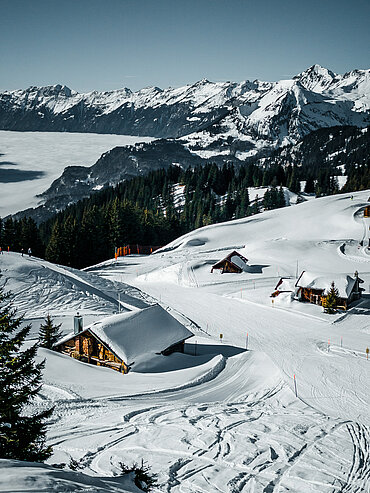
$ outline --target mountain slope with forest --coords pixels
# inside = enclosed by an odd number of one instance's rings
[[[310,193],[315,192],[318,196],[338,192],[345,180],[344,176],[348,177],[344,190],[349,192],[370,187],[369,157],[370,153],[370,134],[368,129],[346,126],[337,126],[317,130],[309,134],[296,143],[279,148],[263,157],[252,156],[243,160],[236,158],[228,161],[227,166],[233,165],[234,173],[242,172],[250,177],[246,186],[287,186],[293,193],[301,192],[300,182],[305,181],[305,192]],[[127,182],[136,176],[139,180],[138,192],[145,182],[144,176],[153,171],[162,169],[167,170],[174,166],[181,170],[214,164],[221,168],[225,165],[220,157],[203,158],[193,153],[179,140],[162,139],[147,143],[141,143],[133,146],[117,147],[106,153],[91,167],[74,166],[66,168],[61,177],[54,181],[50,188],[42,194],[44,204],[35,209],[29,209],[16,215],[16,219],[31,215],[38,223],[43,221],[66,206],[109,186],[113,186],[123,182]],[[226,186],[226,191],[231,185],[231,191],[236,192],[235,183],[218,183],[220,189]],[[151,199],[155,198],[157,194],[153,189]],[[136,200],[135,195],[129,199]]]

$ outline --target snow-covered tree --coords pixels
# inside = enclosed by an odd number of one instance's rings
[[[41,384],[42,372],[45,362],[36,363],[35,358],[38,344],[22,349],[30,330],[30,325],[21,328],[22,317],[17,317],[16,310],[12,308],[9,298],[9,293],[4,293],[3,287],[0,287],[0,458],[40,462],[51,456],[52,448],[45,445],[46,424],[45,420],[52,414],[52,409],[30,415],[27,407],[33,400],[40,390]]]
[[[62,324],[56,325],[53,324],[53,320],[49,314],[45,317],[44,324],[40,324],[39,337],[40,345],[45,348],[52,349],[53,345],[60,339],[62,335],[59,329]]]

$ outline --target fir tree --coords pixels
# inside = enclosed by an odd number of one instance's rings
[[[2,287],[0,290],[0,458],[42,462],[52,454],[52,448],[45,445],[46,426],[45,421],[52,413],[52,409],[28,416],[26,406],[30,404],[40,390],[42,373],[45,363],[34,363],[38,345],[36,344],[24,350],[21,349],[30,330],[30,325],[21,328],[22,317],[17,317],[9,302],[9,294],[5,294]]]
[[[286,205],[286,200],[284,191],[282,187],[282,186],[279,187],[278,196],[278,207],[285,207]]]
[[[331,287],[327,295],[323,300],[323,306],[326,313],[330,313],[330,314],[334,313],[336,308],[337,308],[338,302],[339,293],[337,287],[336,289],[335,284],[336,283],[332,282]]]
[[[315,185],[314,180],[312,177],[308,177],[306,181],[305,187],[304,191],[306,192],[304,193],[314,193],[315,191]]]
[[[53,345],[60,339],[62,335],[59,329],[62,324],[56,325],[53,324],[53,321],[49,313],[43,322],[45,323],[40,325],[39,336],[40,346],[48,349],[52,349]]]
[[[63,229],[59,222],[58,217],[54,223],[49,241],[46,250],[46,259],[52,262],[57,263],[62,263],[64,259],[63,256],[64,243],[63,238]]]

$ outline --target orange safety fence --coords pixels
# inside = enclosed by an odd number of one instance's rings
[[[120,247],[117,248],[115,254],[115,258],[133,254],[144,255],[148,255],[161,248],[160,246],[142,245],[135,244],[131,244]]]

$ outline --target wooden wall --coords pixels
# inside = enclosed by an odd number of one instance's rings
[[[98,341],[94,335],[87,331],[75,337],[64,343],[57,348],[62,353],[67,354],[73,358],[99,366],[105,366],[124,373],[128,373],[129,369],[125,363],[125,362],[115,356],[115,354]]]

